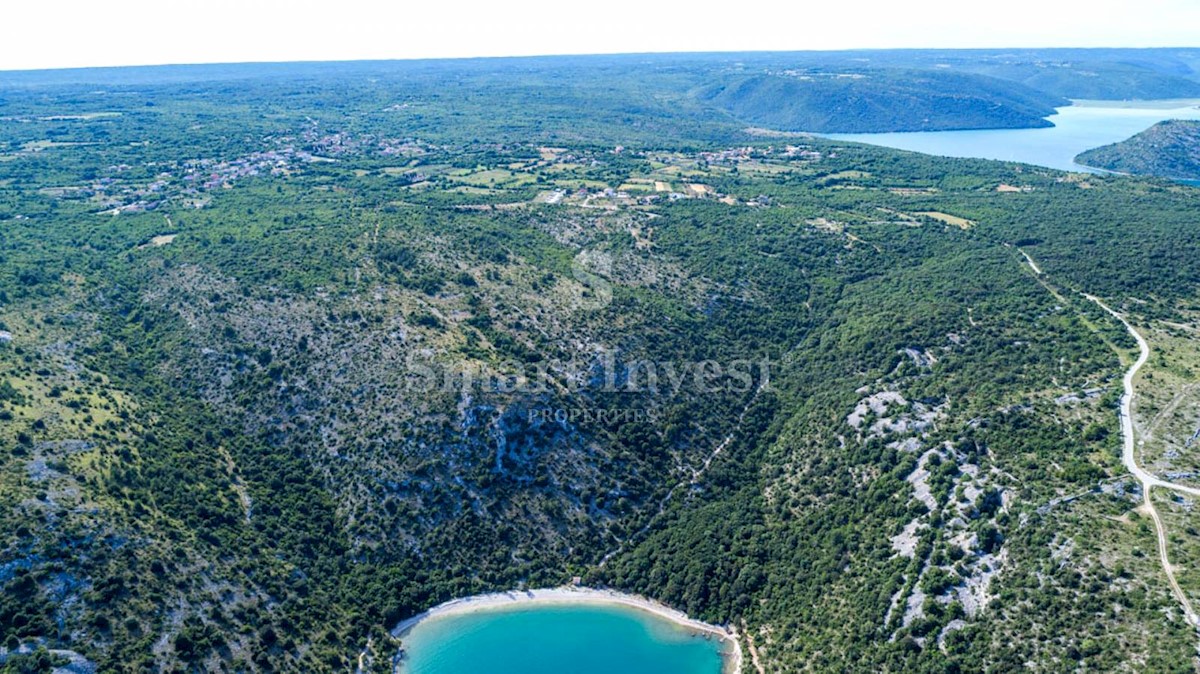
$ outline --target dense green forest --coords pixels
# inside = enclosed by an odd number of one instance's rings
[[[104,671],[338,671],[390,669],[395,623],[449,598],[493,590],[581,582],[646,594],[707,621],[737,626],[766,671],[1193,671],[1196,636],[1166,586],[1136,482],[1123,470],[1116,404],[1134,340],[1079,292],[1097,294],[1141,321],[1187,323],[1200,305],[1200,202],[1193,187],[1129,178],[1074,175],[1024,165],[938,158],[787,134],[767,135],[695,95],[704,78],[731,73],[731,62],[705,55],[384,64],[311,64],[4,75],[0,80],[0,631],[5,671],[46,671],[64,658],[84,659]],[[759,68],[775,68],[785,55],[757,55]]]
[[[794,70],[732,77],[702,89],[698,97],[722,107],[740,119],[771,129],[828,133],[855,133],[879,131],[927,131],[987,128],[1033,128],[1052,125],[1047,119],[1057,106],[1069,105],[1069,101],[1017,84],[982,75],[902,69],[851,69],[835,72],[820,69]]]

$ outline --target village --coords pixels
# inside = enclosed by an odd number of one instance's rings
[[[265,148],[230,159],[199,157],[176,162],[110,165],[85,184],[41,188],[44,195],[62,199],[85,200],[95,205],[97,214],[112,215],[170,209],[199,209],[210,204],[213,192],[229,189],[239,182],[266,177],[284,179],[314,164],[338,165],[360,177],[375,175],[393,182],[397,190],[416,192],[432,189],[472,197],[472,203],[454,203],[455,208],[481,210],[510,208],[522,205],[569,206],[592,209],[644,208],[681,200],[711,200],[730,205],[764,206],[770,202],[765,196],[740,200],[716,187],[725,178],[770,176],[801,170],[824,159],[821,152],[804,145],[787,145],[781,148],[748,146],[695,152],[633,152],[621,146],[606,150],[578,150],[546,146],[512,147],[498,144],[476,148],[480,155],[505,157],[507,162],[493,166],[485,163],[469,168],[446,161],[452,150],[413,138],[356,137],[343,132],[323,133],[313,127],[295,136],[265,137],[261,143]],[[40,145],[26,152],[54,152],[53,145]],[[529,155],[528,161],[512,161],[513,156]],[[627,169],[632,159],[636,170]]]

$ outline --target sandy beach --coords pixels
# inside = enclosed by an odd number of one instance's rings
[[[614,591],[570,586],[494,593],[451,600],[401,622],[391,631],[393,636],[401,639],[418,624],[431,618],[505,608],[518,604],[530,603],[568,605],[573,604],[596,604],[619,605],[647,612],[670,621],[675,624],[698,633],[710,634],[724,641],[727,647],[723,652],[724,672],[731,674],[741,672],[743,655],[739,639],[733,630],[709,624],[690,618],[682,612],[641,596],[625,594]]]

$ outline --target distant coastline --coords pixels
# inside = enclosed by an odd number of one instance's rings
[[[682,612],[650,599],[636,595],[625,594],[611,590],[569,586],[561,587],[492,593],[450,600],[400,622],[391,631],[392,636],[402,639],[421,623],[432,619],[532,604],[551,605],[603,605],[627,607],[657,616],[696,633],[713,635],[727,645],[720,652],[723,662],[722,671],[729,674],[741,672],[743,661],[742,647],[736,630],[703,622],[689,617]]]

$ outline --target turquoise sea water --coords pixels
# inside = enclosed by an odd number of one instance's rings
[[[722,667],[721,640],[703,636],[643,611],[614,605],[540,605],[532,603],[434,618],[419,623],[403,639],[405,654],[401,670],[407,674],[720,674]]]
[[[831,134],[827,137],[951,157],[968,157],[1014,161],[1072,171],[1091,171],[1076,164],[1073,157],[1086,150],[1124,140],[1165,119],[1200,119],[1200,108],[1182,103],[1149,101],[1135,104],[1113,103],[1110,108],[1101,103],[1059,108],[1057,114],[1047,118],[1057,126],[1051,128],[861,134]]]

